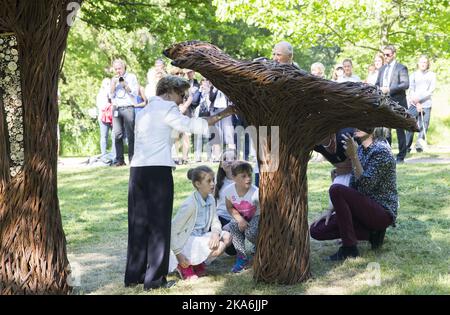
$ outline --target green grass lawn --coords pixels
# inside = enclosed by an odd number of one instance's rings
[[[229,272],[233,263],[233,258],[225,256],[213,262],[209,269],[210,275],[195,281],[179,281],[175,287],[147,292],[140,287],[124,288],[123,283],[127,243],[127,197],[129,168],[94,168],[64,169],[59,171],[59,198],[64,230],[66,234],[69,258],[75,278],[74,294],[288,294],[450,294],[450,164],[403,164],[398,167],[398,188],[401,202],[397,227],[388,229],[383,248],[377,252],[371,251],[368,242],[359,242],[361,257],[340,263],[328,263],[321,260],[325,256],[334,253],[338,247],[335,241],[319,242],[311,240],[311,278],[306,282],[291,286],[254,283],[251,269],[239,274]],[[308,174],[309,184],[309,217],[310,223],[327,204],[330,165],[325,162],[310,162]],[[188,168],[184,166],[177,169],[174,175],[175,183],[175,193],[174,212],[193,189],[185,174]],[[169,279],[178,279],[178,275],[170,274]],[[439,156],[449,158],[449,154],[440,154]],[[381,280],[376,284],[376,274]]]

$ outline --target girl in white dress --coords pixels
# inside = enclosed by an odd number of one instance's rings
[[[182,279],[195,279],[206,274],[206,261],[210,262],[222,254],[227,246],[231,243],[231,238],[229,233],[222,230],[221,224],[218,218],[216,211],[215,199],[212,195],[215,186],[214,181],[214,173],[208,166],[201,166],[188,170],[188,177],[191,181],[196,191],[187,198],[182,204],[176,215],[172,221],[171,240],[171,252],[169,262],[169,273],[177,269]]]

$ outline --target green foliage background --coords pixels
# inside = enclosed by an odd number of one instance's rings
[[[163,49],[175,42],[196,39],[208,41],[216,45],[235,58],[250,59],[261,56],[270,57],[273,43],[285,39],[294,45],[295,61],[307,71],[313,62],[320,61],[326,66],[328,79],[335,64],[345,58],[352,58],[354,62],[354,72],[364,79],[367,67],[371,62],[376,51],[386,43],[395,43],[398,48],[398,59],[413,72],[418,57],[422,52],[430,55],[439,81],[436,99],[443,109],[433,113],[429,142],[433,144],[440,144],[448,138],[441,135],[450,135],[450,113],[448,109],[448,89],[450,82],[450,40],[450,14],[448,0],[422,0],[414,1],[392,0],[348,0],[263,1],[251,0],[247,1],[199,0],[192,1],[176,0],[142,0],[138,1],[86,0],[70,33],[59,89],[61,95],[60,104],[61,155],[93,155],[99,153],[99,123],[88,115],[88,110],[95,107],[95,99],[103,78],[111,76],[109,69],[112,60],[119,57],[127,61],[129,70],[137,75],[141,85],[146,86],[146,74]]]

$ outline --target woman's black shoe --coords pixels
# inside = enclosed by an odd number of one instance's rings
[[[369,241],[371,245],[371,249],[374,250],[381,248],[382,245],[384,240],[386,230],[383,230],[379,231],[374,231],[370,232],[369,239]]]
[[[170,288],[177,284],[175,280],[171,280],[167,281],[165,277],[164,278],[158,281],[154,281],[148,284],[145,284],[144,282],[144,290],[160,289],[165,288]]]
[[[324,259],[327,261],[341,261],[346,259],[350,257],[354,258],[359,256],[359,252],[356,246],[356,245],[352,246],[348,246],[350,247],[342,246],[340,247],[338,251],[334,254]]]

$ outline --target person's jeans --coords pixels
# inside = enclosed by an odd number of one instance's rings
[[[134,152],[134,136],[135,114],[133,106],[126,106],[122,107],[113,107],[113,129],[115,138],[116,156],[116,161],[119,163],[124,163],[124,140],[125,132],[128,139],[128,151],[129,161],[131,162]],[[116,109],[118,113],[117,118],[115,114]]]
[[[423,115],[419,113],[417,113],[416,119],[418,123],[418,126],[420,130],[419,132],[418,139],[415,145],[416,149],[423,149],[422,145],[419,140],[420,139],[424,141],[426,140],[425,137],[429,126],[431,113],[431,108],[423,108]],[[408,150],[410,149],[414,140],[414,133],[408,131],[406,136],[407,138],[407,146]]]
[[[205,139],[207,140],[206,147],[207,148],[205,148],[208,155],[208,161],[211,156],[211,149],[209,143],[208,138],[206,138],[202,135],[194,134],[194,138],[195,148],[194,158],[196,162],[200,162],[202,161],[203,145]]]
[[[116,157],[115,142],[114,135],[112,129],[112,125],[110,124],[105,123],[100,120],[99,119],[100,133],[100,142],[101,154],[104,155],[107,153],[107,146],[108,142],[109,132],[111,129],[112,147],[112,154],[115,159],[115,155]]]
[[[356,245],[357,240],[368,240],[371,231],[377,231],[386,229],[393,221],[392,215],[378,203],[354,189],[340,184],[333,184],[330,188],[329,193],[336,213],[332,215],[327,225],[325,225],[325,219],[321,220],[316,226],[311,225],[310,230],[311,237],[317,240],[329,240],[341,238],[344,246],[351,246]]]
[[[404,160],[405,157],[407,152],[407,146],[405,130],[397,128],[396,130],[398,141],[398,146],[399,152],[396,157],[398,161],[400,161]]]

